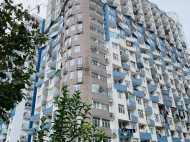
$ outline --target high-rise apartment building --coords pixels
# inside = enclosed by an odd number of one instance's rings
[[[148,0],[49,0],[47,7],[46,30],[49,34],[49,39],[46,44],[41,47],[39,57],[39,71],[37,74],[36,91],[33,100],[31,121],[29,134],[35,129],[39,130],[40,120],[41,116],[46,116],[48,124],[44,127],[48,128],[51,127],[56,108],[53,104],[53,98],[60,94],[61,89],[67,87],[71,95],[76,89],[81,91],[82,100],[89,104],[92,104],[92,121],[95,125],[104,126],[107,138],[104,142],[190,142],[190,136],[190,75],[188,61],[190,61],[187,56],[189,51],[179,20],[171,13],[167,13],[159,9],[157,5],[149,2]],[[29,136],[28,141],[32,140],[31,134]]]
[[[15,105],[15,108],[7,113],[9,113],[9,119],[10,123],[8,124],[4,123],[0,118],[0,142],[18,142],[16,141],[23,142],[27,142],[28,138],[28,134],[30,119],[32,107],[33,97],[35,90],[35,86],[34,88],[36,77],[36,76],[37,75],[33,74],[30,79],[31,86],[28,86],[26,91],[25,89],[24,92],[26,94],[26,98],[22,100],[19,104]],[[45,25],[45,20],[40,17],[37,15],[33,14],[33,16],[39,23],[39,27],[42,31],[43,33]],[[38,59],[39,58],[35,57],[34,67],[34,71],[36,69],[35,65],[39,64],[38,63]],[[24,67],[28,67],[29,63],[27,62],[26,61]],[[9,76],[12,77],[11,73],[10,72]],[[28,27],[29,30],[32,27]]]

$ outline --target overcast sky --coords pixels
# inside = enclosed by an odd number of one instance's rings
[[[172,11],[176,12],[178,15],[181,23],[183,27],[183,29],[189,45],[190,45],[190,0],[149,0],[149,1],[154,3],[158,5],[159,8],[167,12]],[[46,0],[14,0],[15,3],[23,3],[24,7],[27,8],[30,6],[30,9],[32,9],[34,8],[36,4],[46,3],[48,1]],[[39,15],[40,16],[44,18],[46,17],[46,5],[44,8],[42,5],[41,10],[41,11]],[[31,11],[34,13],[36,13],[36,10]],[[1,3],[4,0],[0,0]]]

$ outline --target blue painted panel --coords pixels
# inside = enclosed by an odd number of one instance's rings
[[[168,142],[167,136],[161,136],[157,135],[158,142]]]
[[[168,100],[164,100],[164,104],[167,106],[171,106],[170,107],[172,106],[172,101],[168,101],[170,100],[166,101]]]
[[[51,78],[55,75],[56,71],[56,70],[52,71],[51,72],[47,74],[47,78]]]
[[[140,139],[143,140],[151,140],[152,139],[151,134],[152,133],[141,133],[140,131]]]
[[[113,71],[113,77],[117,79],[124,79],[125,78],[125,74],[121,72]]]
[[[136,107],[136,103],[133,101],[129,100],[129,106],[135,109]]]
[[[123,132],[123,131],[119,129],[118,131],[119,135],[119,137],[126,138],[133,137],[133,133],[130,132],[130,130],[126,132]]]
[[[134,95],[138,97],[145,97],[145,93],[142,91],[134,90]]]
[[[154,120],[150,119],[149,120],[149,125],[151,126],[155,126],[155,124]]]
[[[184,110],[184,109],[183,105],[176,105],[176,108],[179,110]]]
[[[172,142],[181,142],[181,139],[179,138],[172,138]]]
[[[124,52],[121,52],[121,59],[122,61],[126,61],[129,60],[129,56]]]
[[[132,83],[135,85],[142,85],[142,80],[137,78],[132,78]]]
[[[148,84],[148,90],[151,91],[156,91],[157,89],[156,85]]]
[[[130,70],[130,67],[127,63],[123,62],[123,68],[127,70]]]
[[[40,120],[40,114],[35,114],[37,115],[34,115],[30,117],[30,121],[36,121]]]
[[[132,118],[131,122],[138,123],[138,117],[137,117],[133,115],[131,117],[131,120]]]
[[[47,122],[47,124],[43,127],[49,129],[52,125],[51,121]]]
[[[159,101],[159,97],[157,96],[150,96],[150,100],[153,102],[158,103]]]
[[[184,98],[185,103],[188,104],[190,103],[190,99],[188,98]]]
[[[127,91],[127,86],[125,85],[118,84],[114,84],[114,88],[119,91],[123,91],[123,92]]]
[[[53,110],[53,107],[50,107],[43,110],[43,115],[51,115]]]
[[[164,95],[169,95],[169,91],[167,90],[161,90],[163,96]]]

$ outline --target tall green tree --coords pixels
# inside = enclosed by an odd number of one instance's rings
[[[29,77],[34,73],[34,57],[38,50],[39,44],[45,43],[47,39],[46,35],[41,33],[41,29],[39,29],[39,24],[35,18],[30,15],[28,11],[23,8],[22,4],[16,5],[15,6],[11,0],[4,0],[3,3],[0,3],[0,117],[4,121],[8,120],[8,114],[5,112],[14,108],[15,104],[17,104],[22,101],[26,94],[21,91],[27,89],[25,85],[30,85]],[[24,66],[25,62],[29,63],[28,67]]]
[[[54,103],[57,108],[58,108],[55,112],[53,122],[49,132],[51,132],[50,136],[51,142],[92,142],[93,137],[96,137],[96,141],[98,142],[102,142],[102,141],[105,137],[105,133],[103,127],[98,127],[92,124],[90,111],[91,109],[91,105],[89,105],[82,101],[80,96],[80,92],[78,91],[70,97],[69,97],[67,89],[63,89],[62,91],[62,95],[55,98],[55,102]],[[42,128],[42,132],[40,129],[38,136],[42,136],[45,135],[45,132]],[[43,137],[44,139],[40,142],[45,142],[45,137]],[[33,141],[36,142],[37,138]],[[44,134],[40,133],[44,132]],[[44,125],[44,123],[41,124]]]

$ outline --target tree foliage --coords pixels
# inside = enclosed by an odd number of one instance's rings
[[[50,136],[51,142],[91,142],[94,136],[95,137],[97,142],[102,142],[102,141],[105,137],[105,133],[103,127],[100,128],[92,124],[91,119],[91,115],[90,111],[91,109],[91,105],[89,105],[82,101],[80,96],[80,92],[76,92],[70,97],[68,96],[68,92],[65,88],[62,91],[62,96],[58,96],[55,100],[54,105],[58,108],[55,112],[55,114],[54,119],[52,123],[54,125],[50,128],[51,132]],[[44,140],[45,142],[45,138],[44,136]],[[38,132],[41,133],[41,131]]]
[[[5,112],[14,108],[14,105],[22,101],[26,94],[22,90],[28,89],[25,87],[30,84],[29,78],[34,72],[34,56],[37,54],[39,43],[44,43],[47,39],[45,34],[41,34],[41,30],[39,28],[39,24],[35,18],[30,15],[28,11],[23,8],[22,4],[17,5],[13,5],[13,2],[10,0],[4,0],[4,2],[0,4],[0,116],[5,122],[9,115]],[[27,66],[23,66],[27,62],[30,64]]]

